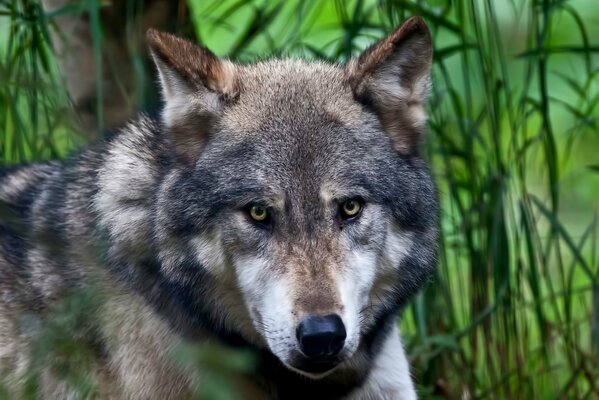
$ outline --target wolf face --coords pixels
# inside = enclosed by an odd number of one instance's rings
[[[150,31],[147,37],[160,74],[165,102],[163,123],[176,153],[176,165],[161,181],[153,224],[155,244],[162,269],[191,302],[218,304],[219,315],[211,317],[256,345],[266,347],[287,367],[313,378],[320,378],[338,367],[351,365],[362,353],[367,359],[376,331],[383,329],[434,270],[437,210],[434,187],[418,151],[425,124],[425,102],[432,56],[429,32],[422,21],[414,17],[356,59],[343,66],[288,60],[265,61],[251,65],[240,65],[218,58],[207,50],[167,34]],[[202,270],[203,285],[198,290],[198,268]]]

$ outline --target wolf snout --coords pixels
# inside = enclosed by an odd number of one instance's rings
[[[339,315],[334,314],[323,316],[309,316],[302,319],[299,324],[296,330],[296,334],[301,352],[309,359],[327,358],[337,356],[343,348],[347,334],[344,324]]]

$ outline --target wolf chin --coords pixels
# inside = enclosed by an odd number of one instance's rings
[[[64,161],[3,169],[0,181],[0,373],[10,393],[19,398],[30,365],[29,346],[39,332],[39,326],[67,293],[94,287],[102,294],[94,319],[86,328],[95,350],[94,367],[88,374],[104,398],[153,399],[187,398],[203,383],[170,355],[179,344],[214,343],[249,350],[260,360],[256,371],[235,378],[236,386],[247,399],[414,399],[416,395],[396,323],[399,311],[434,272],[438,209],[434,185],[418,149],[425,132],[425,107],[433,51],[428,30],[422,19],[412,18],[359,56],[342,65],[294,60],[269,60],[243,66],[217,57],[206,49],[170,35],[151,30],[146,37],[159,73],[164,101],[160,122],[142,116],[105,141]],[[42,372],[38,391],[46,399],[70,398],[74,389],[50,368]]]

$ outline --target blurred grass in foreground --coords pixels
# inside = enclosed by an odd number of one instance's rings
[[[582,1],[548,0],[394,1],[384,0],[322,1],[192,0],[187,3],[199,39],[217,53],[244,61],[272,55],[288,55],[344,62],[412,14],[424,16],[433,32],[435,47],[434,85],[430,100],[430,128],[426,151],[436,176],[443,205],[443,231],[438,278],[405,311],[402,326],[422,398],[599,398],[599,278],[597,210],[599,191],[599,139],[597,120],[599,113],[599,8],[593,0]],[[62,156],[83,142],[67,121],[68,102],[57,73],[48,39],[53,15],[44,14],[37,1],[0,1],[0,161],[7,163]],[[81,6],[64,9],[59,12],[88,12],[100,2],[84,1]]]

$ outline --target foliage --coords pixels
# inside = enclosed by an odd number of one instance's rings
[[[424,16],[433,31],[435,50],[434,83],[430,101],[430,127],[426,152],[436,176],[443,205],[442,235],[439,276],[405,311],[402,326],[422,398],[597,398],[599,394],[599,272],[596,207],[599,188],[597,159],[599,102],[598,25],[599,11],[592,0],[515,0],[500,2],[489,0],[362,0],[284,1],[234,0],[212,1],[189,0],[188,6],[198,39],[219,54],[245,61],[272,55],[288,55],[344,62],[412,14]],[[43,12],[36,0],[0,1],[0,160],[9,163],[63,155],[81,141],[65,120],[67,106],[48,42],[53,16]],[[59,12],[79,12],[99,4],[89,0],[80,8],[64,9]]]
[[[38,1],[0,1],[0,158],[5,164],[45,158],[55,158],[65,154],[77,137],[72,129],[68,129],[69,123],[68,104],[66,94],[57,81],[57,73],[49,43],[51,20],[52,15],[46,14]]]

